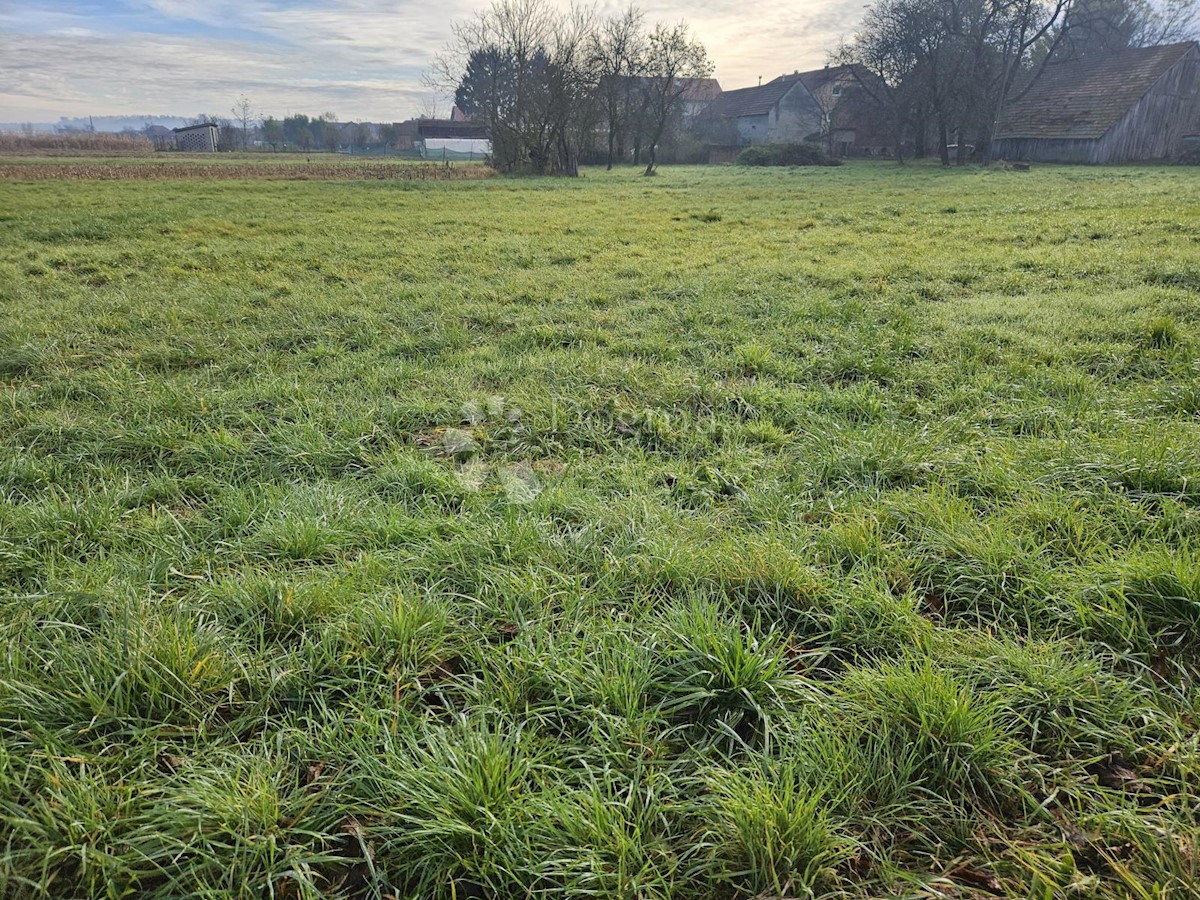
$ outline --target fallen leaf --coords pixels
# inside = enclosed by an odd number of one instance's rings
[[[953,879],[996,895],[1001,895],[1005,893],[1003,886],[995,876],[988,872],[963,865],[949,872],[949,877]]]

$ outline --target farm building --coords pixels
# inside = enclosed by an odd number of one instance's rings
[[[693,122],[705,112],[722,94],[720,83],[714,78],[689,78],[681,79],[683,90],[682,97],[683,117],[686,122]]]
[[[219,136],[219,130],[217,125],[210,122],[181,128],[173,128],[176,150],[191,152],[217,152]]]
[[[1190,42],[1128,50],[1097,58],[1089,58],[1050,66],[1032,88],[1007,108],[997,129],[991,155],[1004,160],[1102,164],[1175,159],[1185,151],[1185,137],[1200,130],[1200,44]]]
[[[478,159],[491,152],[490,135],[487,125],[466,119],[452,119],[447,120],[429,119],[417,120],[418,143],[424,157],[445,159],[458,158]]]
[[[411,150],[423,150],[427,141],[448,141],[487,142],[489,137],[487,125],[470,120],[456,105],[451,108],[450,118],[439,118],[423,117],[392,123],[394,137],[392,145],[395,149],[406,151]]]
[[[740,142],[752,144],[821,140],[832,154],[840,156],[885,154],[890,152],[890,142],[881,107],[864,86],[872,76],[863,68],[850,66],[825,67],[821,69],[785,75],[757,87],[724,92],[711,108],[711,113],[735,124]]]
[[[417,121],[417,134],[422,139],[441,139],[486,140],[490,137],[487,125],[470,120],[422,119]]]
[[[711,114],[734,123],[741,142],[752,144],[796,142],[821,129],[822,115],[820,108],[797,74],[780,78],[760,86],[723,92],[710,108]]]
[[[821,135],[829,153],[834,156],[890,156],[894,151],[894,139],[887,126],[886,113],[876,94],[881,80],[862,65],[841,65],[795,74],[813,97],[822,113]]]

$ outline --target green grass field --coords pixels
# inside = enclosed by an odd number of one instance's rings
[[[447,162],[415,159],[411,157],[358,155],[335,153],[182,153],[166,152],[134,156],[25,155],[0,152],[0,182],[46,180],[96,180],[211,179],[215,177],[241,179],[297,180],[465,180],[492,177],[495,172],[479,163],[460,159]]]
[[[365,182],[0,182],[0,896],[92,896],[705,898],[843,896],[1184,898],[1200,890],[1200,697],[1200,170],[1036,168],[1030,173],[850,165],[814,170],[663,169],[658,178],[590,171],[579,181]]]

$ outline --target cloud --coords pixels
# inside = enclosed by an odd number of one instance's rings
[[[401,118],[422,101],[424,92],[419,83],[420,67],[393,66],[387,72],[350,74],[303,64],[287,49],[229,41],[201,41],[134,34],[126,37],[89,38],[83,42],[66,36],[0,37],[0,119],[29,117],[43,110],[48,118],[89,113],[168,112],[225,114],[238,96],[246,93],[261,112],[278,115],[290,111],[367,110],[380,119]],[[22,110],[20,116],[4,115],[10,108]]]
[[[421,74],[450,37],[451,21],[469,16],[484,0],[237,0],[127,0],[107,4],[102,11],[84,1],[15,0],[0,8],[0,120],[55,119],[60,115],[142,113],[146,111],[221,114],[244,92],[262,113],[335,111],[344,119],[399,120],[413,114],[428,101],[430,92],[421,85]],[[861,11],[861,1],[743,2],[736,0],[662,0],[644,3],[649,20],[688,21],[708,48],[724,87],[741,87],[791,70],[820,66],[842,37],[850,33]],[[599,9],[613,11],[625,5],[621,0],[606,0]]]

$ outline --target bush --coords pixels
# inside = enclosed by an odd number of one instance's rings
[[[775,148],[770,146],[751,146],[741,151],[735,159],[735,164],[743,166],[765,166],[778,164]]]
[[[734,163],[744,166],[834,166],[842,164],[840,160],[830,157],[815,143],[772,144],[747,147],[738,156]]]

